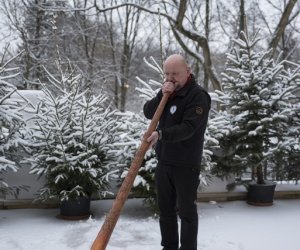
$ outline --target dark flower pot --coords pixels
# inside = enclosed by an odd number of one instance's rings
[[[252,205],[259,206],[269,206],[273,205],[273,200],[276,184],[277,183],[271,182],[266,182],[266,184],[262,184],[250,183],[248,189],[247,199],[247,203]]]
[[[60,207],[60,217],[64,219],[76,220],[77,219],[84,219],[89,217],[90,215],[90,202],[91,202],[90,198],[83,197],[79,197],[75,199],[73,199],[65,200],[61,202]]]

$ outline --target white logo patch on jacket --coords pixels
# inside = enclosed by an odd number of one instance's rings
[[[173,114],[176,112],[177,108],[177,107],[178,106],[174,105],[170,107],[170,113]]]

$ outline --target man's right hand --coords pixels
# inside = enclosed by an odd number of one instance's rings
[[[144,135],[144,137],[149,144],[150,142],[149,148],[151,148],[158,140],[159,136],[157,131],[153,131],[151,135],[148,137],[146,136],[148,135]]]
[[[162,87],[162,92],[163,94],[167,93],[172,94],[175,90],[175,84],[173,82],[168,81],[164,82],[164,83]]]

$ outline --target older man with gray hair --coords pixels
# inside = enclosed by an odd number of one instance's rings
[[[144,115],[151,120],[164,93],[169,93],[170,96],[159,122],[157,129],[147,139],[150,144],[155,146],[158,162],[155,175],[158,207],[160,211],[160,218],[159,220],[162,240],[160,240],[164,250],[197,250],[198,218],[196,201],[204,139],[204,135],[206,128],[211,101],[209,94],[201,87],[197,84],[193,75],[184,57],[178,54],[173,54],[166,59],[163,67],[165,79],[161,89],[156,96],[144,104]],[[181,220],[180,245],[179,249],[179,238],[177,216],[177,211]]]

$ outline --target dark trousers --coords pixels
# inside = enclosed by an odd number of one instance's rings
[[[160,244],[164,247],[163,250],[178,250],[179,240],[178,232],[177,213],[178,213],[181,220],[180,245],[181,244],[180,250],[197,250],[198,219],[197,206],[196,207],[197,190],[199,183],[199,171],[196,169],[182,167],[178,167],[159,163],[156,169],[155,177],[156,179],[157,199],[160,212],[160,218],[159,220],[162,240]]]

